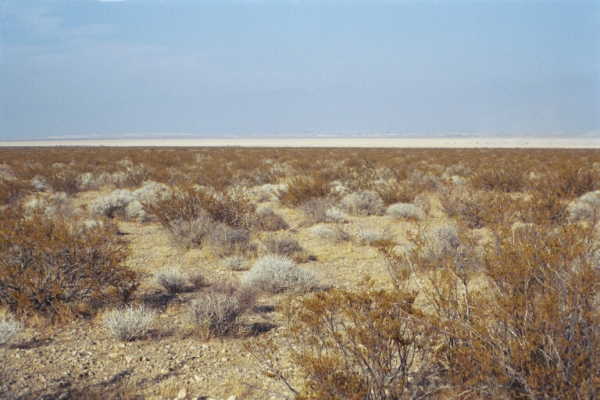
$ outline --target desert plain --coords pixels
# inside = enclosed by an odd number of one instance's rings
[[[529,398],[598,398],[600,394],[600,241],[597,223],[600,209],[600,142],[596,139],[336,139],[166,140],[1,142],[0,157],[0,397],[10,399],[354,399],[359,400]]]

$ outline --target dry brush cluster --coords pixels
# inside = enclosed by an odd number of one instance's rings
[[[421,398],[592,399],[600,396],[600,255],[598,222],[600,215],[600,152],[584,150],[235,149],[26,148],[0,151],[0,305],[8,315],[0,320],[0,346],[15,340],[33,316],[52,323],[102,315],[102,325],[118,339],[126,341],[150,338],[158,311],[143,304],[139,288],[144,277],[126,266],[131,244],[119,229],[122,223],[156,224],[169,234],[174,244],[184,249],[209,249],[221,266],[239,278],[239,283],[209,283],[201,275],[168,264],[152,273],[152,283],[165,299],[187,299],[188,316],[203,339],[229,335],[243,338],[241,323],[260,297],[276,297],[282,325],[277,334],[251,339],[248,348],[268,375],[283,383],[292,399],[392,400]],[[304,262],[314,260],[296,233],[304,228],[309,235],[332,246],[372,246],[389,270],[387,290],[367,280],[354,288],[327,288]],[[389,226],[408,226],[409,240],[398,240]],[[291,360],[292,372],[278,364],[284,356]]]

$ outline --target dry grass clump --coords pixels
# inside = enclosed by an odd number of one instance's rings
[[[66,166],[60,166],[49,173],[47,173],[44,177],[45,182],[49,185],[52,190],[56,192],[63,192],[69,194],[73,194],[78,193],[81,189],[79,174],[79,172]]]
[[[230,283],[219,283],[214,285],[204,292],[190,304],[190,312],[194,323],[198,326],[200,335],[207,339],[211,337],[221,337],[234,333],[238,327],[239,319],[245,312],[254,306],[256,299],[254,291],[247,287],[240,287],[239,285]]]
[[[600,216],[600,191],[592,191],[585,194],[569,203],[566,210],[567,211],[569,220],[574,221],[580,221],[584,220],[591,221],[595,221],[598,216]]]
[[[308,222],[312,224],[324,222],[345,222],[347,218],[341,210],[333,205],[333,201],[331,199],[321,198],[313,198],[301,204],[300,208],[308,219]]]
[[[183,272],[180,268],[172,266],[165,266],[153,273],[154,280],[168,292],[168,293],[173,295],[179,293],[191,290],[196,286],[201,285],[203,281],[202,277],[199,275],[195,275],[194,284],[189,274]]]
[[[23,325],[10,314],[7,316],[5,316],[0,319],[0,346],[11,343],[11,342],[23,329]]]
[[[383,213],[384,209],[384,205],[383,201],[377,192],[371,191],[362,191],[348,194],[342,198],[341,203],[342,207],[350,213],[354,215],[364,216],[373,215],[379,215]]]
[[[116,338],[122,341],[131,341],[145,337],[149,332],[156,318],[156,314],[143,306],[127,306],[127,307],[113,310],[105,314],[103,321],[105,328]]]
[[[256,247],[250,240],[251,238],[249,230],[242,228],[234,228],[222,223],[217,223],[212,225],[209,233],[208,240],[216,253],[220,256],[229,256],[235,254],[246,254],[256,252]]]
[[[176,239],[177,244],[187,248],[198,247],[202,245],[214,226],[214,221],[207,215],[202,215],[190,220],[172,220],[167,227],[169,231]]]
[[[0,178],[0,206],[11,205],[15,204],[18,200],[27,195],[27,193],[31,191],[31,186],[28,184],[18,180],[12,180]]]
[[[394,180],[393,181],[375,185],[373,188],[380,196],[386,206],[396,203],[405,203],[412,202],[419,191],[407,182],[399,182]]]
[[[57,193],[52,193],[45,196],[37,195],[30,198],[23,204],[23,208],[26,214],[31,214],[40,213],[45,215],[50,218],[57,216],[69,217],[75,213],[75,210],[71,200],[66,193],[61,192]]]
[[[366,245],[370,245],[375,244],[378,242],[391,241],[391,236],[390,232],[386,229],[374,228],[359,226],[356,230],[354,234],[356,240],[361,244]]]
[[[130,296],[137,286],[136,274],[122,265],[129,251],[126,244],[118,239],[115,228],[108,224],[85,230],[75,228],[63,218],[51,218],[38,214],[28,217],[23,216],[18,210],[6,210],[0,214],[0,303],[19,315],[37,314],[50,319],[63,319],[75,314],[87,314],[92,312],[102,303],[124,300]]]
[[[304,250],[297,240],[293,238],[289,237],[272,237],[264,240],[263,244],[267,252],[283,256],[292,257],[296,254],[301,252]]]
[[[93,215],[113,218],[118,216],[123,217],[127,217],[127,209],[131,203],[135,201],[135,199],[129,190],[120,189],[112,192],[108,195],[100,197],[94,200],[90,206],[90,210]]]
[[[338,226],[333,225],[326,225],[320,224],[314,226],[310,228],[310,232],[316,236],[322,239],[329,240],[334,242],[338,242],[350,240],[350,236],[348,233]]]
[[[257,186],[250,189],[251,195],[255,198],[257,202],[274,201],[279,200],[282,194],[288,191],[289,187],[287,184],[266,184]]]
[[[258,259],[252,267],[243,277],[243,284],[248,287],[261,291],[276,293],[287,291],[309,291],[319,287],[319,284],[315,276],[310,272],[296,266],[296,263],[289,258],[277,255],[267,255]]]
[[[249,261],[242,257],[234,255],[234,256],[227,257],[222,260],[222,263],[224,267],[233,271],[244,271],[250,269]]]
[[[31,187],[37,191],[42,192],[48,191],[51,189],[44,177],[37,175],[30,180]]]
[[[418,221],[423,219],[425,215],[422,209],[414,204],[408,203],[396,203],[387,207],[386,211],[386,215],[392,216],[397,218],[401,218]]]
[[[275,231],[284,230],[289,228],[289,226],[285,220],[281,216],[277,214],[270,208],[266,207],[262,207],[257,210],[257,219],[255,225],[256,228],[263,231]]]
[[[113,218],[117,216],[123,217],[129,219],[135,219],[143,222],[148,220],[148,216],[145,210],[145,206],[149,206],[158,202],[168,202],[172,195],[170,190],[166,185],[150,181],[146,181],[142,187],[132,192],[126,189],[119,189],[112,192],[108,195],[97,198],[91,205],[91,210],[92,214]]]

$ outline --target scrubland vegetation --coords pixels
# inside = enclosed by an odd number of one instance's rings
[[[0,150],[0,395],[4,398],[215,398],[325,400],[478,399],[600,399],[600,152],[583,150],[221,149],[24,148]]]

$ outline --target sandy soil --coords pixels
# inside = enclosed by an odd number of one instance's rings
[[[345,147],[414,148],[600,148],[600,137],[581,138],[555,137],[516,137],[514,138],[217,138],[195,139],[120,139],[60,140],[0,141],[0,147],[46,146],[114,146],[125,147],[129,146],[138,147],[214,147],[229,146],[252,147]]]

